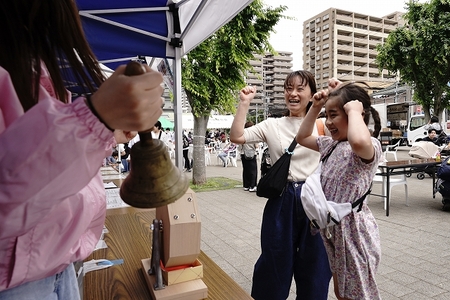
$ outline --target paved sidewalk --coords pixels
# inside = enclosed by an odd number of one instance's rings
[[[392,190],[390,216],[386,217],[381,198],[371,195],[369,205],[379,223],[382,245],[382,257],[377,279],[382,298],[386,300],[395,299],[450,299],[450,213],[441,211],[441,195],[436,193],[436,198],[432,198],[432,179],[427,175],[425,179],[419,181],[414,173],[408,180],[409,207],[405,205],[405,195],[403,186],[395,186]],[[266,200],[240,188],[220,191],[196,193],[198,201],[202,224],[202,250],[246,290],[250,293],[253,267],[260,253],[260,242],[259,237],[262,213]],[[221,176],[241,180],[242,164],[238,160],[238,167],[207,166],[207,177]],[[398,151],[398,160],[408,158],[407,148]],[[376,184],[373,189],[373,193],[381,194],[381,185]],[[295,288],[293,284],[289,299],[295,299]],[[335,299],[331,283],[329,299]]]

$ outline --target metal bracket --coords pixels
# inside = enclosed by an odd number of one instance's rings
[[[163,236],[161,235],[163,228],[162,220],[154,219],[151,228],[153,232],[152,247],[152,253],[150,269],[148,271],[148,275],[156,275],[156,281],[153,288],[156,290],[160,290],[166,288],[163,282],[162,273],[160,262],[161,258],[162,245],[161,241]]]

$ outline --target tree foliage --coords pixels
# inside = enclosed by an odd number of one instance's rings
[[[231,113],[235,112],[236,96],[237,92],[245,85],[244,76],[245,72],[252,69],[249,62],[253,57],[253,53],[263,53],[267,51],[275,52],[269,42],[270,34],[281,18],[287,18],[281,14],[288,7],[280,6],[276,8],[264,7],[262,0],[255,0],[228,23],[221,28],[214,34],[190,52],[182,61],[182,82],[192,109],[194,116],[209,116],[210,111],[215,110],[221,113]]]
[[[274,53],[273,49],[269,42],[270,35],[281,18],[289,18],[281,14],[288,8],[284,5],[275,8],[265,7],[261,0],[255,0],[214,34],[190,52],[182,61],[182,82],[194,116],[194,161],[193,184],[201,184],[206,182],[206,172],[203,147],[206,128],[210,113],[214,110],[220,113],[234,113],[236,108],[238,91],[245,85],[245,73],[252,70],[250,63],[254,53],[262,54],[268,51]]]
[[[399,72],[400,80],[412,86],[414,90],[414,101],[423,106],[426,118],[430,118],[430,109],[432,109],[435,115],[440,116],[443,110],[449,106],[449,88],[448,83],[450,79],[450,40],[450,0],[432,0],[428,3],[420,3],[416,1],[407,2],[407,13],[403,16],[406,22],[405,26],[398,28],[390,33],[384,44],[377,46],[378,54],[376,60],[380,71],[385,69],[392,73]]]

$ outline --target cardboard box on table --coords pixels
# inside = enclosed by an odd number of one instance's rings
[[[151,288],[154,284],[155,280],[154,276],[146,276],[147,281],[155,299],[202,299],[207,297],[207,288],[201,279],[203,276],[203,266],[197,258],[200,253],[201,229],[201,223],[197,205],[195,193],[189,188],[186,193],[178,200],[168,205],[156,208],[156,219],[163,221],[162,238],[163,252],[161,256],[163,265],[162,272],[164,282],[167,286],[162,290],[154,290]],[[150,259],[142,260],[144,270],[147,270],[150,265]]]

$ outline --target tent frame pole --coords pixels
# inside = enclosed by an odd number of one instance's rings
[[[182,86],[181,81],[182,76],[181,71],[181,48],[177,47],[175,49],[174,71],[174,120],[175,142],[175,164],[178,168],[183,169],[183,155],[182,153],[183,149],[182,136],[183,132],[182,123],[182,107],[181,90]]]

